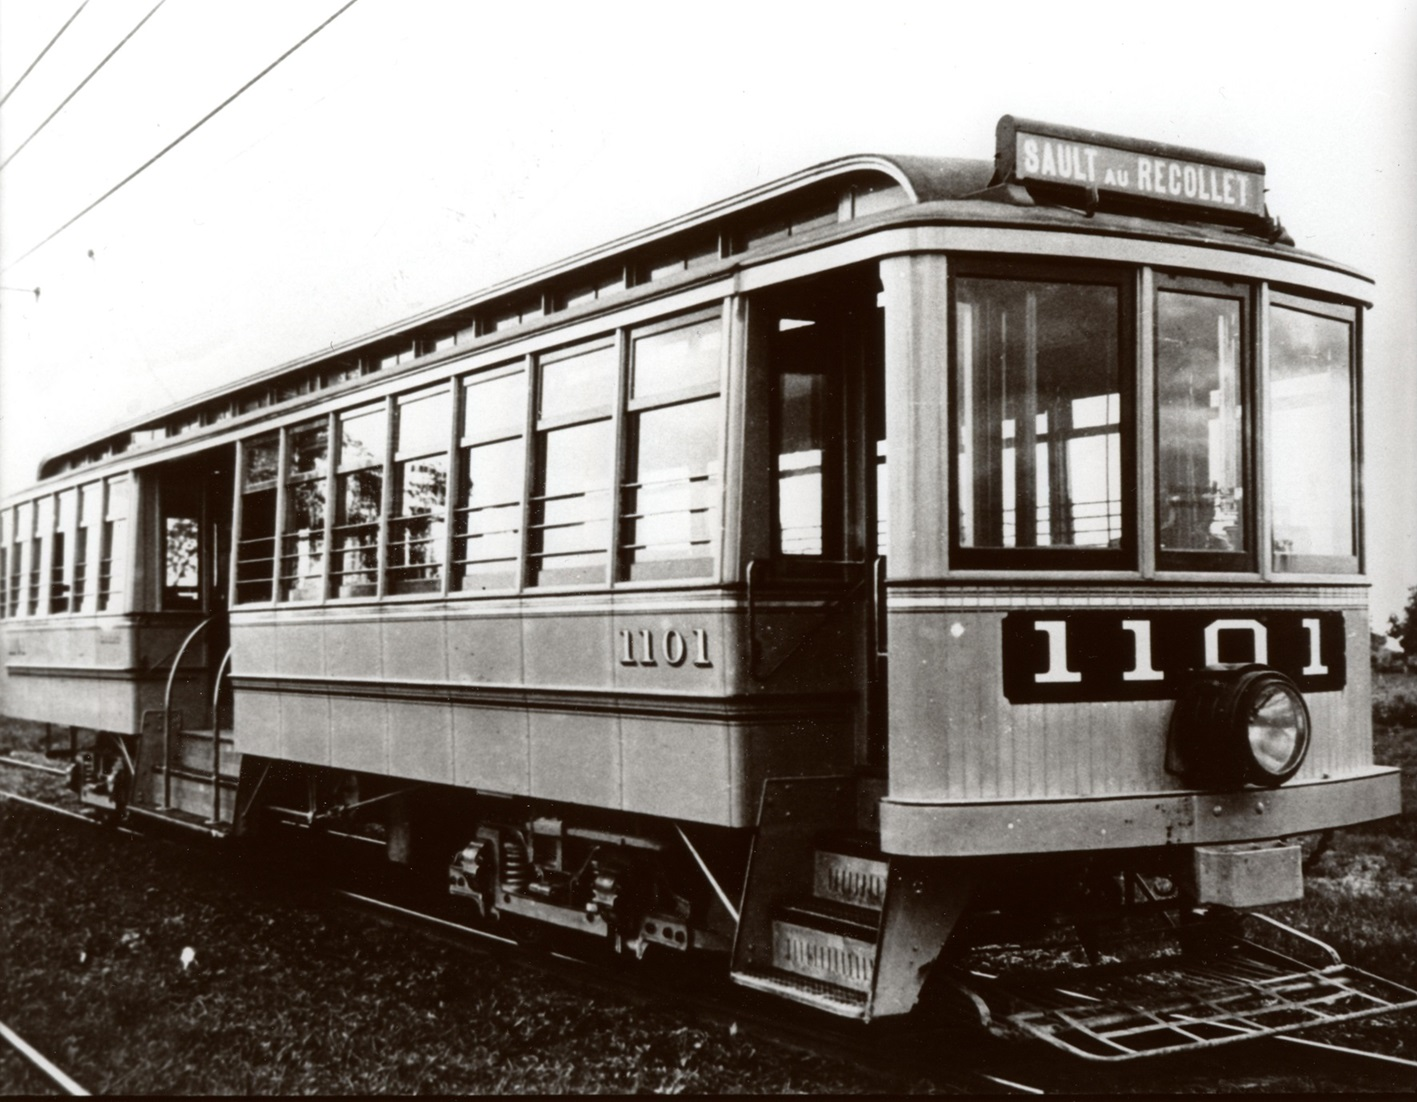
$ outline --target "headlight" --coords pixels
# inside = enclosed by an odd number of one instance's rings
[[[1301,693],[1288,677],[1272,668],[1256,665],[1209,667],[1199,671],[1175,703],[1168,739],[1168,767],[1195,785],[1210,787],[1237,787],[1245,783],[1274,788],[1294,776],[1305,758],[1310,740],[1310,717]]]

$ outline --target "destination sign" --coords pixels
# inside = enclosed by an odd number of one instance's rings
[[[1238,215],[1264,217],[1264,164],[1252,160],[1005,116],[1000,121],[997,134],[999,167],[1002,178],[1027,183],[1066,185],[1131,199],[1191,206]]]

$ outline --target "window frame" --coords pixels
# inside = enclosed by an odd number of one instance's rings
[[[1153,528],[1150,537],[1158,573],[1194,573],[1258,574],[1260,531],[1260,485],[1269,481],[1261,478],[1257,428],[1260,300],[1257,282],[1239,277],[1228,279],[1215,274],[1199,275],[1154,269],[1149,305],[1152,357],[1145,369],[1150,373],[1152,408],[1142,415],[1150,417],[1153,446],[1151,468],[1146,477],[1153,504]],[[1160,295],[1166,292],[1238,301],[1240,305],[1239,363],[1237,389],[1242,401],[1241,436],[1243,550],[1163,549],[1161,535],[1164,516],[1161,480],[1161,407],[1159,367],[1160,325]]]
[[[706,474],[710,488],[709,514],[720,517],[718,528],[722,526],[724,479],[724,366],[730,343],[722,308],[708,307],[657,320],[625,330],[622,393],[624,398],[615,414],[619,422],[612,498],[612,582],[617,585],[651,585],[678,582],[702,584],[717,578],[722,570],[722,539],[711,525],[706,554],[711,564],[703,573],[632,578],[634,563],[626,555],[647,545],[626,546],[624,534],[627,521],[640,520],[642,513],[628,514],[625,505],[628,490],[643,489],[643,484],[629,479],[640,472],[631,470],[631,459],[638,456],[640,416],[643,412],[676,407],[707,400],[714,400],[713,423],[716,446],[717,475]],[[719,344],[713,377],[695,384],[656,391],[641,397],[634,397],[637,341],[707,324],[715,327]],[[675,563],[680,559],[644,560],[649,563]]]
[[[1320,296],[1302,289],[1268,286],[1263,327],[1264,351],[1263,392],[1264,442],[1268,495],[1264,547],[1258,548],[1268,576],[1287,580],[1305,575],[1362,575],[1366,569],[1365,504],[1363,490],[1363,332],[1364,310],[1357,304]],[[1281,566],[1279,554],[1274,549],[1275,527],[1272,473],[1276,462],[1273,378],[1273,349],[1270,332],[1275,308],[1289,309],[1347,323],[1349,327],[1349,449],[1350,519],[1354,550],[1352,555],[1287,555],[1293,565]]]
[[[471,596],[519,591],[524,587],[529,513],[528,488],[531,482],[536,419],[532,402],[536,369],[535,357],[525,356],[454,376],[453,447],[451,455],[449,510],[450,548],[447,575],[448,593]],[[517,509],[516,550],[508,568],[513,580],[510,585],[478,589],[465,587],[467,559],[466,539],[473,538],[462,529],[473,512],[494,506],[462,507],[470,451],[480,447],[512,441],[521,440],[522,457],[518,500],[499,507]],[[515,426],[505,425],[479,430],[477,425],[468,425],[467,405],[470,391],[477,386],[519,376],[522,380],[522,401],[521,418]]]
[[[396,400],[395,395],[388,394],[375,398],[365,398],[350,406],[329,411],[331,447],[327,488],[326,524],[328,536],[326,563],[325,599],[335,601],[380,599],[386,595],[385,576],[387,565],[387,528],[391,499],[391,439]],[[340,426],[346,417],[367,415],[381,409],[384,420],[382,453],[377,463],[349,464],[345,463],[343,434]],[[344,523],[345,497],[341,480],[347,476],[365,471],[377,471],[381,480],[379,513],[376,519],[355,524]],[[343,556],[347,550],[334,546],[342,534],[352,528],[366,528],[372,525],[374,530],[375,565],[371,568],[362,568],[356,571],[335,567],[335,554]],[[373,582],[359,583],[360,592],[342,593],[343,578],[352,573],[372,574]],[[361,545],[353,551],[367,551],[368,545]]]
[[[1138,338],[1139,311],[1138,266],[1133,264],[1069,263],[1023,256],[1000,257],[961,253],[950,257],[947,316],[949,357],[947,375],[949,474],[949,560],[951,570],[1009,571],[1139,571],[1142,539],[1137,472],[1141,433],[1138,412],[1141,372],[1152,372],[1153,365],[1142,361]],[[1032,547],[973,547],[961,545],[960,450],[960,415],[963,382],[958,333],[960,281],[971,279],[1008,280],[1018,282],[1112,287],[1117,293],[1117,379],[1119,386],[1121,536],[1117,547],[1058,546]]]
[[[618,327],[608,332],[534,355],[531,391],[531,429],[528,440],[528,479],[525,485],[525,515],[527,519],[523,532],[521,581],[526,590],[603,588],[613,583],[618,533],[618,480],[623,464],[623,400],[629,339],[627,327]],[[576,522],[535,522],[537,503],[578,496],[585,497],[600,491],[606,495],[605,515],[606,538],[603,550],[604,560],[599,580],[541,582],[538,563],[549,556],[535,535],[555,527],[567,527]],[[545,486],[545,444],[552,432],[603,422],[608,423],[611,446],[605,458],[606,481],[603,490],[593,489],[574,494],[535,493]],[[542,413],[546,367],[576,357],[608,351],[613,355],[612,392],[607,402],[546,414]],[[588,550],[573,554],[594,553]]]
[[[455,472],[449,443],[457,420],[455,380],[443,379],[393,396],[390,419],[386,434],[387,476],[391,484],[386,496],[390,510],[384,524],[387,546],[383,557],[383,594],[389,596],[440,596],[446,592],[450,565],[447,559],[451,480]],[[425,514],[394,514],[393,510],[399,506],[405,489],[405,468],[410,464],[439,456],[443,457],[445,485],[442,504],[439,510]],[[405,451],[403,445],[403,419],[405,407],[418,401],[437,401],[440,397],[447,402],[438,451]],[[424,541],[437,546],[436,558],[431,563],[393,565],[392,560],[394,527],[424,515],[430,516],[435,527],[440,521],[444,526],[441,534],[431,535]],[[433,578],[410,577],[406,573],[435,566],[438,574]]]

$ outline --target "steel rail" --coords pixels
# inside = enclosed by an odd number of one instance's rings
[[[14,757],[7,753],[0,755],[0,764],[60,776],[67,776],[69,771],[65,768],[27,761]]]
[[[0,1035],[34,1067],[71,1096],[90,1096],[90,1092],[82,1087],[2,1022],[0,1022]]]

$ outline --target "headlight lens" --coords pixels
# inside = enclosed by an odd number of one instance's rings
[[[1259,776],[1267,779],[1290,776],[1304,756],[1309,741],[1308,714],[1302,698],[1285,684],[1271,681],[1257,687],[1250,701],[1247,734],[1253,768],[1259,772],[1255,783],[1265,783]]]
[[[1274,669],[1258,665],[1208,667],[1199,671],[1175,703],[1169,735],[1168,767],[1196,786],[1230,788],[1248,784],[1275,788],[1295,775],[1305,758],[1310,740],[1310,717],[1302,695],[1289,677]]]

